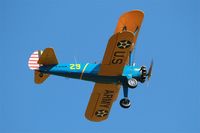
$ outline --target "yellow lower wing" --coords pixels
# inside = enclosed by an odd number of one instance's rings
[[[95,85],[89,101],[85,115],[85,117],[89,120],[98,122],[103,120],[107,119],[111,108],[113,103],[116,99],[118,95],[120,87],[120,85],[112,84],[106,84],[96,83]]]

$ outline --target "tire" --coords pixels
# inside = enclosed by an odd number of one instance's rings
[[[129,88],[136,88],[138,84],[138,81],[134,78],[130,78],[132,79],[128,79],[127,83]]]
[[[129,99],[125,98],[124,98],[120,100],[120,106],[123,108],[129,108],[131,105],[131,103]]]

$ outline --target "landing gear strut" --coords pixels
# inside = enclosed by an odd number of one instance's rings
[[[124,108],[129,108],[131,105],[131,103],[129,99],[128,98],[128,86],[127,85],[123,85],[124,98],[120,100],[120,106]]]
[[[129,99],[128,98],[128,88],[133,88],[137,87],[138,83],[136,79],[135,78],[131,78],[127,80],[126,80],[123,85],[124,98],[120,100],[120,106],[124,108],[129,108],[131,105],[131,103]],[[129,66],[131,66],[132,59],[131,58],[131,52],[130,50],[129,57]],[[122,29],[125,30],[127,29],[126,26]]]

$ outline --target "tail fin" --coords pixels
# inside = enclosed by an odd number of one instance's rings
[[[43,52],[38,61],[38,64],[47,65],[54,65],[58,64],[58,62],[54,51],[53,48],[46,48]]]
[[[47,48],[43,51],[39,50],[33,52],[33,53],[30,57],[28,63],[28,65],[31,70],[35,70],[35,75],[34,73],[35,78],[34,79],[35,83],[39,84],[44,82],[49,76],[49,74],[47,74],[40,72],[40,66],[47,65],[54,65],[58,64],[58,62],[54,51],[53,48]]]

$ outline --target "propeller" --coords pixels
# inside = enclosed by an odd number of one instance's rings
[[[148,77],[147,77],[149,81],[152,75],[153,64],[153,60],[152,59],[150,66],[150,67],[147,74]]]

